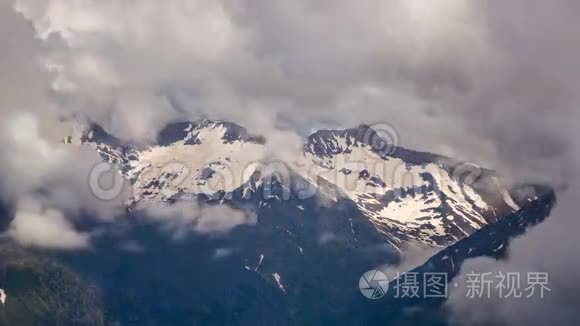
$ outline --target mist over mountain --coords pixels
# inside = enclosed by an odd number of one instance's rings
[[[576,279],[580,266],[572,254],[578,248],[579,138],[578,23],[579,4],[575,1],[381,0],[339,1],[158,0],[0,0],[0,247],[0,324],[156,325],[206,324],[353,324],[370,323],[436,325],[572,325],[580,322],[580,290]],[[467,298],[465,285],[474,274],[542,275],[550,289],[544,297],[500,298],[503,288],[492,287],[493,298]],[[393,297],[397,281],[419,279],[422,288],[428,275],[441,272],[449,277],[447,299],[403,300]]]

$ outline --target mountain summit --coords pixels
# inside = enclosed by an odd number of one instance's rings
[[[168,125],[159,134],[156,144],[141,146],[127,144],[109,134],[98,125],[94,125],[84,132],[80,141],[93,147],[109,162],[115,165],[121,174],[131,182],[133,194],[128,207],[161,202],[170,202],[202,195],[215,199],[240,201],[257,192],[256,186],[271,192],[273,180],[281,184],[283,189],[301,198],[309,192],[304,189],[316,189],[311,193],[317,193],[336,202],[346,200],[352,202],[358,211],[383,235],[385,240],[397,249],[407,244],[431,247],[444,247],[469,235],[486,225],[497,222],[502,216],[519,210],[518,202],[531,200],[536,196],[532,194],[525,198],[516,198],[492,171],[477,168],[475,177],[465,179],[466,165],[432,154],[391,146],[387,152],[383,150],[387,141],[365,124],[353,129],[316,131],[305,139],[303,151],[298,160],[285,165],[268,163],[264,144],[268,139],[252,135],[244,127],[228,122],[203,120],[196,122],[181,122]],[[256,179],[257,172],[263,176]]]

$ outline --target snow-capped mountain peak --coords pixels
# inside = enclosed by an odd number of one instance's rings
[[[262,140],[258,137],[250,136],[244,128],[231,123],[203,120],[197,123],[185,122],[170,124],[159,133],[157,143],[139,148],[132,147],[105,133],[101,128],[93,126],[90,131],[85,132],[82,142],[92,144],[107,161],[116,165],[124,176],[132,182],[133,197],[129,204],[166,201],[183,194],[210,194],[218,192],[230,192],[238,188],[248,180],[243,178],[254,173],[250,165],[263,159],[264,155]]]
[[[356,128],[340,130],[320,130],[306,137],[301,160],[287,164],[290,172],[326,193],[335,191],[338,199],[352,201],[357,208],[393,246],[400,247],[408,243],[432,247],[448,245],[497,220],[504,214],[519,209],[509,192],[492,172],[483,170],[476,184],[466,184],[454,175],[454,166],[442,158],[432,154],[412,151],[394,146],[384,151],[386,141],[368,126],[362,125]],[[262,181],[252,179],[261,163],[267,158],[263,137],[251,135],[245,128],[229,122],[203,120],[198,122],[182,122],[169,125],[159,133],[156,144],[138,146],[122,142],[95,125],[82,134],[81,141],[94,147],[108,162],[113,163],[132,184],[134,196],[127,205],[154,203],[199,195],[230,194],[240,189],[244,198],[250,186],[255,191]]]
[[[311,174],[322,178],[335,185],[353,202],[388,239],[392,239],[394,245],[399,246],[406,242],[413,242],[430,246],[441,246],[465,237],[485,225],[496,220],[501,214],[518,209],[507,190],[491,172],[481,169],[480,184],[487,183],[484,187],[468,184],[453,176],[455,166],[445,166],[444,159],[433,154],[417,152],[397,147],[386,153],[380,150],[383,146],[378,146],[374,142],[377,136],[364,125],[355,129],[318,131],[309,137],[305,147],[305,157],[315,163],[316,171]],[[500,204],[495,193],[501,194]]]

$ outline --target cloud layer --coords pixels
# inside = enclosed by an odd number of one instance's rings
[[[42,58],[53,79],[51,87],[63,110],[80,118],[98,121],[110,131],[123,138],[150,139],[164,123],[171,119],[208,117],[238,122],[259,133],[271,134],[284,127],[299,132],[326,125],[350,127],[354,124],[387,120],[404,133],[403,142],[411,146],[432,147],[441,153],[453,147],[425,141],[435,135],[443,141],[462,140],[465,149],[483,145],[478,137],[469,137],[460,121],[448,114],[448,95],[462,96],[477,86],[472,77],[495,66],[498,54],[490,39],[490,32],[479,4],[470,1],[446,0],[435,4],[413,1],[312,2],[273,3],[269,1],[174,1],[170,4],[149,0],[128,3],[115,1],[40,1],[18,0],[13,7],[32,23],[40,40],[51,47]]]
[[[575,34],[580,28],[576,17],[580,4],[572,0],[523,0],[501,1],[452,0],[430,1],[411,0],[315,1],[176,0],[169,2],[150,0],[134,1],[0,0],[0,21],[13,32],[3,35],[3,44],[12,44],[0,66],[8,74],[0,74],[0,117],[4,120],[15,111],[26,109],[41,117],[38,138],[18,129],[2,140],[12,145],[2,145],[3,175],[10,184],[8,195],[18,198],[51,181],[63,154],[44,141],[47,134],[59,134],[58,119],[64,117],[98,122],[122,139],[150,140],[167,120],[205,117],[234,121],[268,137],[272,154],[288,160],[301,144],[299,135],[320,127],[349,127],[363,123],[386,122],[394,125],[404,146],[441,153],[464,160],[472,160],[500,170],[517,180],[549,182],[559,188],[559,203],[552,218],[513,244],[509,259],[519,266],[546,269],[562,280],[580,267],[569,254],[577,247],[577,196],[580,186],[577,169],[580,164],[577,124],[580,120],[578,88],[580,40]],[[508,312],[533,314],[543,311],[515,306]],[[51,198],[52,206],[67,212],[66,204]],[[555,295],[567,295],[566,286],[558,284]],[[578,300],[564,303],[567,312]],[[47,162],[33,167],[35,161]],[[82,204],[91,200],[78,198]]]
[[[76,230],[59,210],[41,207],[41,204],[32,198],[21,199],[18,205],[16,213],[8,231],[8,235],[12,237],[15,241],[25,246],[29,246],[52,249],[81,249],[89,246],[90,235]]]

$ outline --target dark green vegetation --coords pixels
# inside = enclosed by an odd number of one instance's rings
[[[0,305],[0,325],[22,326],[27,325],[104,325],[104,318],[101,310],[98,292],[75,274],[66,268],[48,259],[42,258],[4,244],[0,249],[0,287],[4,289],[7,294],[7,299],[5,305]]]

